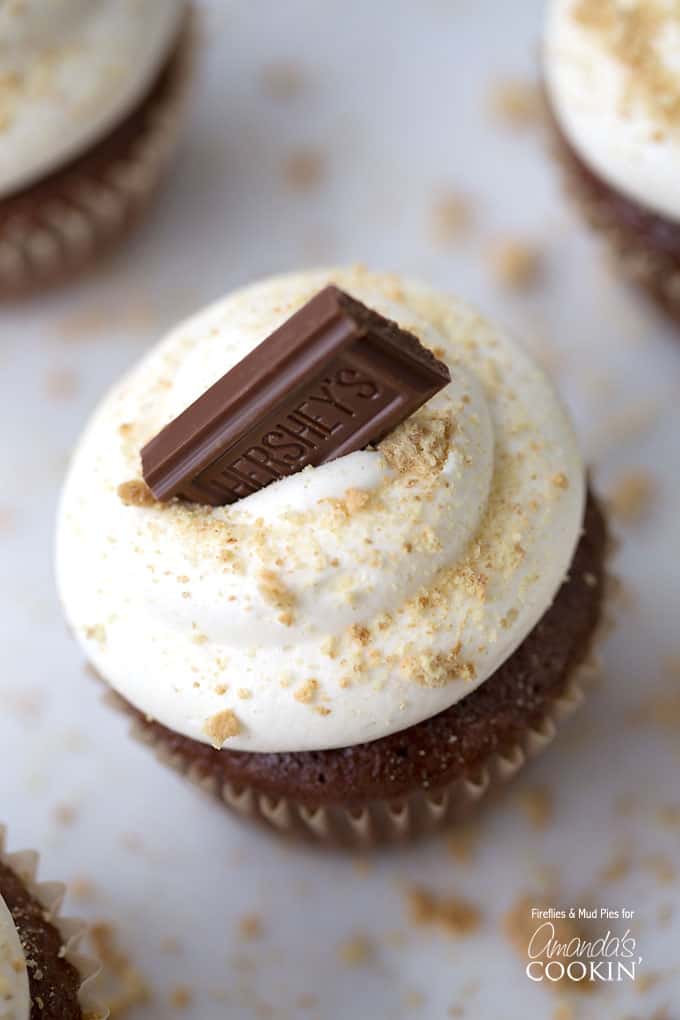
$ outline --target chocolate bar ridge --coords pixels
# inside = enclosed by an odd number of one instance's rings
[[[226,505],[310,464],[315,466],[378,441],[450,381],[449,369],[409,333],[332,285],[321,291],[160,432],[142,450],[143,476],[157,500],[166,500],[176,496],[211,505]]]

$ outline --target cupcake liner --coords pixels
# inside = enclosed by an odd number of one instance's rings
[[[154,729],[150,728],[128,703],[106,685],[104,700],[132,720],[131,736],[153,750],[158,760],[184,776],[231,811],[280,835],[320,845],[359,849],[403,843],[446,829],[465,817],[483,800],[514,777],[525,763],[539,754],[552,742],[561,724],[577,710],[600,671],[595,649],[612,626],[612,607],[617,589],[617,581],[606,568],[601,617],[593,633],[586,658],[574,668],[565,689],[555,698],[539,725],[529,728],[517,743],[506,749],[492,753],[473,775],[461,777],[435,790],[419,789],[402,797],[373,801],[358,808],[332,804],[320,804],[316,806],[289,796],[272,796],[252,787],[227,782],[220,784],[187,755],[179,752]],[[617,543],[609,537],[604,562],[610,561]]]
[[[77,972],[81,980],[78,996],[83,1020],[107,1020],[110,1012],[101,1006],[93,992],[91,987],[101,970],[101,965],[93,958],[80,952],[80,946],[87,934],[87,926],[79,920],[59,916],[67,887],[61,882],[39,882],[37,878],[40,857],[36,851],[28,850],[9,853],[6,849],[7,828],[0,824],[0,860],[18,877],[34,899],[44,907],[46,920],[58,930],[63,940],[61,954]]]
[[[579,161],[563,136],[546,101],[546,117],[548,125],[550,151],[561,169],[566,194],[588,224],[604,237],[615,266],[628,281],[641,288],[674,319],[680,320],[680,253],[674,254],[650,243],[648,235],[652,232],[662,236],[668,228],[663,218],[654,215],[619,195],[598,179]],[[624,206],[631,213],[630,222],[621,214]],[[676,229],[680,235],[680,223]]]
[[[111,152],[99,160],[98,149],[107,145],[107,138],[46,180],[18,195],[0,201],[0,300],[16,298],[60,282],[95,263],[97,258],[126,235],[149,205],[178,138],[188,86],[194,35],[192,16],[188,15],[169,62],[161,75],[163,81],[140,106],[140,122],[129,137],[111,145]],[[3,205],[17,207],[3,216]]]

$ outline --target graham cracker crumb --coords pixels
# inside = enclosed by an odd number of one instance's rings
[[[562,472],[559,472],[552,476],[552,484],[556,487],[560,489],[564,490],[568,489],[569,485],[569,481],[566,475]]]
[[[295,98],[303,92],[306,84],[304,71],[299,64],[291,62],[281,62],[267,65],[262,69],[261,78],[262,87],[269,98],[279,101],[289,101]]]
[[[260,573],[258,586],[260,593],[265,601],[274,608],[282,610],[278,620],[286,625],[291,625],[294,621],[294,610],[297,600],[294,592],[289,589],[279,574],[272,570],[264,570]]]
[[[528,290],[538,283],[543,273],[543,257],[539,248],[531,242],[509,237],[494,242],[489,251],[489,265],[498,283],[511,290]]]
[[[440,246],[450,244],[468,231],[472,222],[472,206],[469,198],[452,190],[442,191],[434,200],[430,212],[430,234],[434,243]]]
[[[423,687],[440,688],[455,680],[461,680],[472,681],[476,676],[476,668],[473,662],[463,660],[460,656],[461,648],[459,643],[451,652],[438,654],[426,653],[416,656],[407,656],[403,658],[400,664],[401,671],[411,679]]]
[[[449,455],[452,438],[455,431],[455,424],[449,416],[435,413],[424,413],[407,419],[379,444],[379,449],[389,466],[398,473],[425,476],[433,475],[441,471]]]
[[[519,805],[534,829],[543,830],[549,826],[554,816],[554,803],[551,791],[544,787],[538,787],[521,791],[518,797]]]
[[[238,927],[240,937],[247,941],[252,941],[260,939],[264,933],[264,927],[262,919],[260,915],[255,913],[251,913],[242,916],[239,920]]]
[[[139,479],[126,482],[119,485],[117,491],[119,497],[126,506],[146,507],[157,505],[157,501],[144,481]]]
[[[53,814],[54,819],[57,824],[65,827],[72,826],[76,821],[78,814],[78,810],[76,806],[68,803],[61,803],[56,805]]]
[[[371,939],[364,935],[357,934],[341,943],[338,949],[338,954],[342,962],[347,966],[353,967],[366,965],[371,962],[375,955],[375,946]]]
[[[170,1006],[174,1009],[186,1009],[193,1003],[193,993],[192,989],[185,985],[179,985],[170,993],[169,1000]]]
[[[636,524],[645,519],[649,514],[655,498],[657,489],[656,483],[650,474],[642,469],[635,469],[627,472],[618,479],[610,491],[608,497],[612,514],[625,524]]]
[[[371,635],[369,628],[364,625],[356,624],[352,624],[349,629],[350,636],[352,640],[365,647],[370,643]]]
[[[349,516],[367,507],[371,500],[371,493],[365,490],[354,488],[349,488],[345,495],[345,502]]]
[[[517,78],[505,78],[497,80],[493,83],[490,95],[489,104],[491,112],[495,120],[514,129],[523,129],[540,121],[542,107],[540,91],[535,82]]]
[[[229,739],[241,733],[242,728],[238,719],[233,710],[229,709],[225,709],[208,719],[203,728],[204,734],[210,738],[213,747],[217,749],[221,749],[225,742]]]
[[[481,922],[481,913],[478,907],[456,896],[438,896],[421,886],[414,886],[407,890],[408,911],[414,924],[428,926],[435,925],[441,927],[449,934],[455,936],[464,936],[478,930]]]
[[[284,163],[283,172],[285,182],[290,190],[303,193],[317,190],[323,181],[326,173],[326,160],[323,152],[316,148],[311,147],[302,147],[289,153]]]
[[[319,688],[319,682],[314,678],[310,678],[294,692],[294,698],[298,701],[305,704],[309,703],[314,699]]]

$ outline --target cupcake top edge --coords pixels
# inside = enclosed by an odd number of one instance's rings
[[[405,728],[448,708],[486,680],[506,660],[549,608],[568,570],[583,522],[586,474],[571,426],[551,385],[530,358],[504,334],[459,301],[398,277],[354,269],[310,272],[267,280],[234,293],[178,326],[103,400],[77,447],[62,495],[57,532],[57,580],[67,618],[94,667],[129,703],[174,731],[215,747],[260,751],[312,750],[359,744]],[[208,506],[179,499],[159,504],[141,481],[140,451],[147,442],[330,282],[408,331],[449,368],[452,381],[378,444],[292,474],[228,506]],[[309,428],[296,419],[285,424],[287,450],[314,439],[314,424],[331,427],[343,404],[336,391],[336,404],[305,405]]]
[[[187,7],[185,0],[54,0],[46,7],[44,0],[5,0],[0,9],[0,200],[25,188],[82,153],[120,123],[144,96],[171,49]]]
[[[677,171],[680,155],[680,10],[674,0],[549,0],[543,43],[543,72],[552,113],[568,141],[586,165],[612,187],[647,210],[680,222],[680,176]]]

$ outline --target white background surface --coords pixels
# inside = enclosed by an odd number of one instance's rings
[[[12,845],[40,848],[45,877],[93,881],[96,897],[69,910],[115,921],[120,942],[151,982],[155,997],[138,1019],[172,1016],[167,997],[179,982],[195,990],[195,1006],[181,1015],[200,1019],[444,1017],[455,1004],[477,1020],[552,1017],[559,997],[524,977],[523,963],[501,932],[501,917],[520,894],[539,890],[546,875],[557,875],[547,899],[557,905],[629,907],[645,973],[662,979],[647,991],[627,984],[575,999],[575,1017],[645,1017],[680,1002],[680,913],[660,928],[658,909],[680,905],[678,884],[658,881],[652,855],[678,860],[680,832],[658,824],[659,807],[680,802],[678,730],[631,721],[631,712],[654,692],[669,691],[662,657],[679,653],[680,459],[680,350],[678,334],[612,277],[602,251],[566,204],[538,131],[515,133],[489,116],[488,89],[500,78],[535,71],[541,4],[538,0],[421,0],[220,2],[204,3],[197,85],[183,147],[159,202],[137,236],[95,275],[57,294],[0,312],[2,532],[0,716],[0,818],[9,822]],[[416,275],[462,295],[511,327],[547,356],[569,401],[599,483],[605,488],[630,467],[651,470],[660,488],[648,522],[627,530],[616,567],[630,592],[617,631],[604,646],[605,681],[555,745],[477,825],[472,861],[456,862],[442,841],[374,858],[366,871],[352,859],[288,848],[240,826],[128,739],[126,723],[106,707],[63,626],[54,592],[51,561],[54,508],[69,450],[104,388],[174,321],[233,287],[270,272],[352,260]],[[412,881],[467,897],[484,912],[479,934],[460,940],[409,923],[402,886]],[[485,252],[504,234],[533,239],[545,254],[545,281],[531,294],[510,294],[494,282]],[[443,186],[471,195],[475,222],[468,236],[445,250],[432,245],[429,224],[432,203]],[[285,187],[282,168],[292,149],[315,146],[325,153],[326,172],[317,190],[298,194]],[[263,68],[282,62],[301,66],[306,87],[288,102],[273,100],[262,86]],[[536,832],[519,807],[518,794],[544,784],[554,795],[555,822]],[[358,969],[344,965],[337,947],[357,931],[375,941],[375,959]],[[605,885],[599,873],[620,849],[629,849],[633,867],[626,879]],[[237,920],[250,911],[263,915],[264,935],[258,942],[243,943]],[[180,954],[162,953],[161,939],[177,934]],[[56,820],[63,803],[77,809],[71,825]],[[622,796],[635,798],[625,818],[615,807]]]

